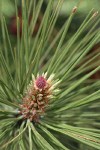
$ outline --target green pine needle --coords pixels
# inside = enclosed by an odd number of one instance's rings
[[[15,43],[13,43],[12,37],[9,33],[9,29],[7,25],[6,20],[2,13],[0,15],[2,38],[0,44],[0,144],[1,150],[34,150],[82,150],[86,149],[93,150],[100,150],[100,80],[98,79],[93,80],[92,75],[100,71],[100,50],[92,53],[90,51],[96,44],[100,42],[100,29],[98,26],[100,23],[98,12],[94,12],[93,8],[87,15],[84,21],[73,35],[69,36],[69,29],[75,15],[77,15],[78,8],[76,6],[72,8],[70,15],[60,30],[55,33],[57,20],[59,16],[63,0],[57,0],[54,10],[54,0],[49,0],[49,1],[42,15],[37,33],[34,33],[37,23],[37,21],[41,15],[42,10],[45,0],[22,0],[21,5],[22,17],[20,23],[20,16],[18,16],[18,7],[17,0],[15,0],[16,25],[17,35],[15,39]],[[39,89],[40,81],[38,86],[38,79],[37,75],[44,77],[42,74],[47,72],[46,80],[42,79],[44,85],[48,80],[48,84],[53,85],[47,88],[53,88],[54,94],[46,93],[41,93],[46,94],[42,102],[49,99],[49,101],[45,109],[44,113],[40,113],[36,121],[33,113],[33,119],[31,119],[24,112],[26,108],[23,103],[28,89],[31,89],[28,86],[33,78],[32,75],[36,78],[34,82],[34,88],[38,87],[35,92]],[[26,103],[29,114],[31,110]],[[54,75],[53,80],[48,79]],[[40,107],[39,101],[35,103]],[[36,93],[41,95],[40,90]],[[31,98],[27,94],[27,98]],[[32,96],[34,100],[34,93]],[[46,97],[48,94],[50,98]],[[39,112],[40,108],[38,108]]]

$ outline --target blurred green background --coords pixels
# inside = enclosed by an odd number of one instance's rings
[[[93,8],[96,10],[99,10],[100,8],[100,0],[64,0],[64,3],[61,11],[61,15],[68,15],[73,7],[74,5],[75,7],[78,3],[79,7],[78,12],[79,13],[83,15],[87,14],[90,9]],[[14,0],[0,0],[0,6],[2,7],[1,11],[7,16],[11,16],[15,11],[14,4]],[[49,0],[45,0],[46,4],[48,1]],[[56,2],[59,0],[55,0],[55,5],[56,3]],[[19,1],[20,4],[20,0],[16,0]]]

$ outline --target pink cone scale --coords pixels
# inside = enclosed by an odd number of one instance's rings
[[[40,89],[44,89],[44,88],[46,85],[46,79],[43,77],[41,76],[37,78],[36,81],[36,86]]]
[[[24,96],[23,95],[22,104],[20,106],[20,112],[24,119],[29,119],[31,121],[38,122],[40,117],[43,116],[43,115],[45,112],[49,102],[59,91],[59,89],[57,87],[60,82],[59,80],[54,81],[54,74],[51,74],[49,78],[47,78],[47,73],[40,75],[42,76],[38,75],[37,75],[36,79],[33,74],[32,76],[32,80],[28,86]]]

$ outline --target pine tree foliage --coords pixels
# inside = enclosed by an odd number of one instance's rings
[[[100,41],[100,31],[97,27],[100,21],[98,12],[91,10],[75,33],[69,38],[67,34],[73,18],[77,14],[78,8],[74,7],[71,12],[69,17],[56,35],[54,35],[54,30],[56,22],[62,6],[63,0],[58,0],[55,9],[52,9],[53,7],[54,0],[49,0],[49,2],[44,13],[38,32],[34,39],[33,32],[44,1],[44,0],[35,1],[37,0],[22,0],[21,7],[22,5],[22,33],[20,36],[20,21],[18,16],[17,1],[15,1],[15,4],[17,23],[17,38],[15,46],[12,42],[9,35],[6,21],[3,15],[1,13],[1,18],[2,40],[0,46],[0,149],[3,150],[34,150],[79,150],[89,149],[92,150],[99,150],[100,148],[100,80],[92,80],[91,76],[100,70],[100,52],[91,54],[88,53],[94,45]],[[47,73],[47,78],[54,74],[53,83],[60,81],[55,87],[56,94],[53,95],[46,106],[44,113],[39,115],[38,121],[32,120],[20,113],[21,107],[19,106],[23,104],[23,98],[28,86],[32,80],[32,74],[35,77]],[[29,21],[30,13],[32,17],[29,25]],[[38,86],[41,86],[40,81]],[[44,82],[42,84],[43,87]]]

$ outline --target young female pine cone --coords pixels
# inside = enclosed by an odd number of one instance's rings
[[[44,114],[46,106],[48,105],[49,101],[59,90],[54,88],[59,84],[57,83],[61,82],[57,80],[55,81],[53,80],[54,76],[54,74],[52,74],[47,80],[47,73],[44,74],[40,76],[38,75],[35,80],[35,78],[33,74],[32,76],[32,80],[28,87],[24,97],[23,98],[23,102],[21,106],[19,107],[21,107],[21,111],[20,111],[24,118],[25,119],[30,119],[30,121],[33,121],[38,122],[40,116],[42,116]]]

